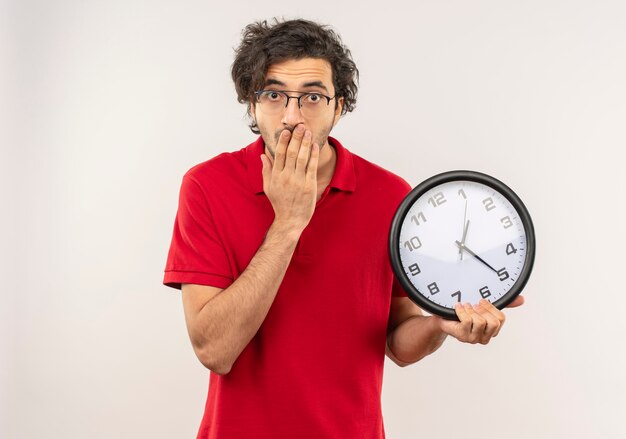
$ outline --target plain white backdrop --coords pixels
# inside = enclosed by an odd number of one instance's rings
[[[255,138],[247,129],[244,107],[236,102],[229,70],[242,28],[251,21],[279,16],[308,18],[332,25],[351,49],[361,73],[358,109],[341,120],[334,133],[350,150],[395,172],[414,185],[436,173],[453,169],[475,169],[502,179],[523,198],[534,219],[538,246],[534,272],[525,292],[526,306],[508,311],[508,321],[500,336],[487,346],[464,345],[449,339],[435,355],[403,370],[387,362],[382,396],[387,437],[540,438],[626,438],[626,371],[623,276],[626,263],[624,149],[626,145],[626,4],[622,1],[468,1],[464,0],[359,2],[320,1],[298,4],[274,0],[226,2],[190,1],[2,0],[0,8],[0,192],[1,198],[0,323],[0,437],[9,439],[52,438],[192,438],[200,422],[209,375],[195,358],[187,338],[179,293],[161,285],[182,175],[190,167],[223,151],[240,149]]]

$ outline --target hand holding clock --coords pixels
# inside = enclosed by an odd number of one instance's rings
[[[504,313],[496,308],[492,303],[483,298],[478,304],[472,305],[468,303],[457,303],[455,306],[455,311],[459,321],[452,321],[437,317],[440,329],[445,333],[452,336],[462,342],[487,344],[492,338],[497,336],[506,319]],[[498,270],[494,268],[469,248],[465,244],[470,221],[467,217],[467,200],[465,204],[464,224],[463,233],[461,241],[455,241],[462,259],[464,250],[487,267],[497,274]],[[523,296],[517,296],[514,300],[508,307],[514,307],[522,305],[525,302]]]
[[[498,309],[486,299],[482,299],[478,304],[472,305],[468,303],[456,303],[455,310],[459,321],[445,319],[435,315],[431,317],[437,320],[440,330],[446,334],[451,336],[462,342],[474,344],[478,343],[483,344],[487,344],[492,338],[497,336],[506,320],[504,313]],[[508,306],[509,308],[520,306],[524,303],[524,296],[518,295]]]

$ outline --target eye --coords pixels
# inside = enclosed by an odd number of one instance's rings
[[[315,104],[319,103],[322,99],[322,95],[317,93],[310,93],[306,95],[305,96],[304,101],[308,104]]]
[[[280,93],[275,91],[266,91],[263,95],[264,98],[272,102],[276,102],[280,101],[282,97]]]
[[[284,96],[280,91],[270,90],[263,90],[257,94],[257,99],[259,103],[274,104],[283,102],[285,100]]]

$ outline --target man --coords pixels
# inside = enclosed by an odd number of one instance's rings
[[[384,438],[380,399],[385,352],[397,365],[410,365],[439,348],[448,334],[464,342],[485,344],[500,331],[505,315],[486,301],[474,306],[464,304],[457,307],[459,323],[423,315],[395,282],[387,255],[387,237],[394,211],[411,188],[402,179],[346,150],[330,133],[342,115],[355,108],[358,72],[349,53],[333,30],[308,21],[296,20],[268,24],[264,22],[250,24],[245,30],[232,70],[239,101],[248,105],[252,131],[262,136],[240,151],[222,154],[189,170],[183,180],[177,217],[163,283],[181,289],[189,336],[199,360],[211,370],[209,392],[198,438]]]

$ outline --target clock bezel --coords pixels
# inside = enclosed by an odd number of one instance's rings
[[[492,304],[498,309],[502,309],[512,302],[521,292],[528,281],[533,268],[535,255],[535,235],[533,223],[528,210],[520,198],[514,191],[501,181],[487,174],[475,171],[465,170],[458,170],[444,172],[431,177],[421,183],[411,190],[399,206],[392,221],[389,237],[389,251],[392,268],[399,282],[411,300],[426,311],[450,320],[459,320],[454,310],[432,302],[413,285],[401,261],[399,244],[401,228],[408,213],[417,200],[427,192],[441,184],[457,181],[470,181],[485,185],[495,190],[501,194],[510,202],[522,221],[526,237],[527,248],[523,267],[517,280],[503,296]]]

